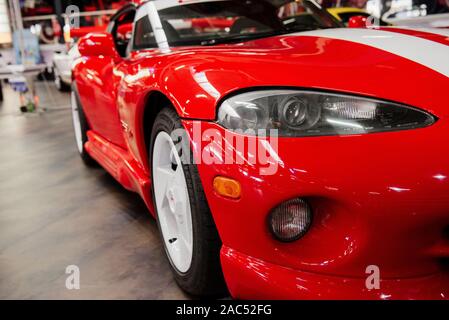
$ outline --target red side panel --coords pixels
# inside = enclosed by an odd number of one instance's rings
[[[89,141],[87,142],[85,147],[89,154],[117,180],[121,184],[128,190],[136,192],[141,195],[150,211],[153,212],[153,202],[151,196],[151,191],[150,187],[151,183],[148,175],[126,150],[116,146],[101,137],[90,130],[88,136]]]

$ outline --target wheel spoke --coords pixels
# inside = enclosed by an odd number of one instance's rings
[[[174,173],[174,183],[179,187],[183,188],[185,190],[183,190],[184,192],[187,191],[186,186],[186,184],[184,172],[182,166],[183,165],[179,165]]]
[[[155,185],[157,182],[158,186],[155,190],[155,196],[158,208],[162,208],[163,204],[163,200],[166,198],[166,194],[168,186],[171,184],[174,177],[175,176],[173,171],[168,167],[160,167],[156,169],[155,178]]]
[[[185,259],[192,256],[192,245],[189,243],[183,238],[177,241],[181,241],[182,248],[182,252],[184,256],[184,260]]]
[[[186,207],[186,203],[184,202],[179,201],[176,205],[176,209],[175,214],[177,224],[181,237],[186,244],[190,244],[191,242],[191,237],[189,228],[190,222],[190,216]]]
[[[190,202],[186,179],[179,153],[170,136],[165,132],[160,132],[156,138],[153,153],[152,165],[153,171],[154,193],[158,217],[165,246],[173,264],[180,272],[187,272],[191,264],[193,251],[193,234]]]

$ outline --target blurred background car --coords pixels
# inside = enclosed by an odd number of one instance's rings
[[[54,80],[56,87],[59,91],[69,91],[71,83],[71,69],[73,61],[81,55],[78,50],[78,46],[76,44],[67,52],[62,52],[58,51],[54,53],[53,58],[53,64]]]
[[[380,26],[389,26],[393,25],[379,18],[374,16],[363,9],[351,7],[334,7],[332,8],[327,9],[329,13],[330,13],[337,19],[342,22],[343,22],[347,27],[349,22],[350,18],[357,16],[365,17],[366,18],[373,17],[378,21]]]

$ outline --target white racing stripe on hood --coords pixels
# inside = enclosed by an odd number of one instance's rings
[[[293,35],[302,36],[310,36],[344,40],[369,46],[389,52],[415,62],[432,69],[437,72],[449,78],[449,46],[444,45],[439,43],[421,38],[403,34],[385,31],[369,29],[358,29],[340,28],[338,29],[332,29],[311,31],[296,33]]]
[[[412,30],[416,31],[429,33],[443,36],[448,37],[449,37],[449,29],[439,28],[418,28],[408,27],[404,27],[400,26],[402,27],[389,27],[393,32],[395,28],[400,29],[408,30]]]

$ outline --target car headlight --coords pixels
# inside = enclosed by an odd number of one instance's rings
[[[228,129],[233,130],[238,130],[251,135],[266,134],[266,130],[277,129],[279,136],[299,137],[304,136],[345,135],[402,130],[425,127],[434,123],[437,119],[432,115],[421,110],[404,105],[367,98],[356,97],[338,94],[296,90],[267,90],[263,91],[255,91],[236,95],[222,102],[218,112],[218,123]]]

